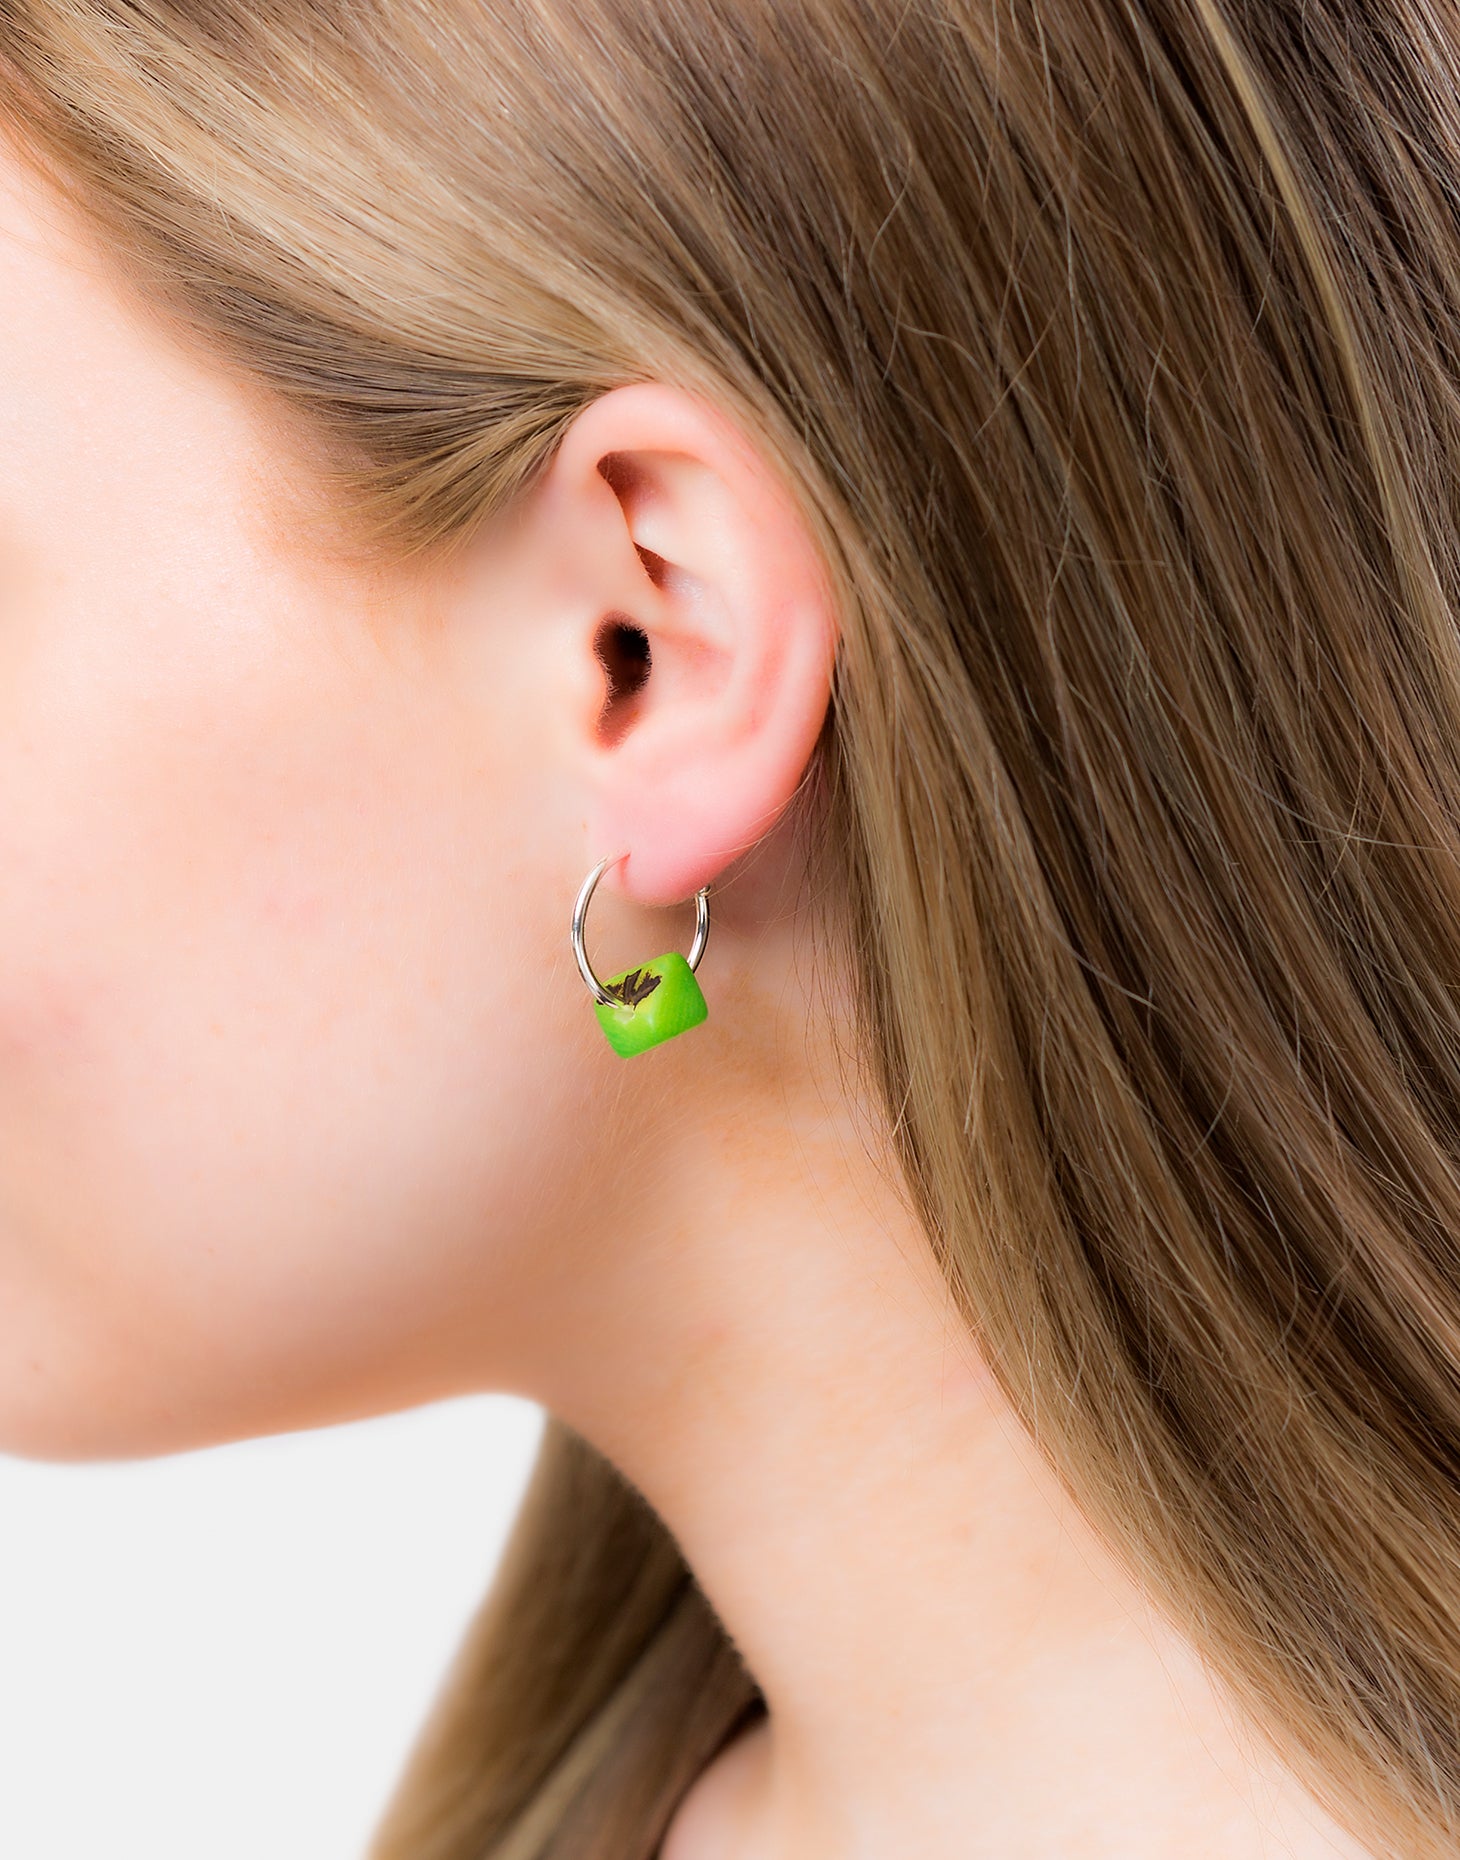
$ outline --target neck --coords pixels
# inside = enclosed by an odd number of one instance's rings
[[[677,1815],[664,1860],[878,1854],[1059,1854],[1063,1860],[1288,1853],[1298,1860],[1362,1853],[1248,1736],[1191,1650],[1150,1607],[1063,1494],[985,1370],[861,1107],[849,1103],[826,1056],[787,1068],[798,1032],[777,1043],[778,1065],[730,1102],[720,1084],[664,1110],[675,1131],[671,1166],[653,1191],[654,1231],[598,1248],[578,1337],[557,1306],[557,1344],[532,1393],[587,1437],[640,1488],[666,1522],[768,1700],[769,1718],[713,1764]],[[809,1004],[796,1000],[789,1025],[805,1027]]]

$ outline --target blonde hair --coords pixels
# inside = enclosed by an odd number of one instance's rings
[[[316,446],[331,505],[361,548],[398,557],[450,548],[534,480],[569,422],[600,391],[634,378],[676,381],[732,412],[797,496],[834,586],[843,636],[814,785],[828,896],[843,898],[857,1029],[931,1243],[1008,1398],[1074,1496],[1327,1804],[1378,1853],[1429,1860],[1460,1843],[1460,183],[1460,46],[1422,0],[777,0],[495,0],[0,0],[6,117],[156,303],[254,381]],[[510,1552],[375,1839],[372,1860],[649,1860],[688,1781],[762,1702],[660,1521],[587,1444],[553,1425]]]

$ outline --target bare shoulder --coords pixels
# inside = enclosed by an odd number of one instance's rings
[[[733,1738],[698,1776],[678,1806],[658,1852],[658,1860],[757,1860],[755,1804],[765,1800],[763,1787],[768,1749],[767,1722],[763,1717]]]

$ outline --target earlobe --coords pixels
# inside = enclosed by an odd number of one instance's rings
[[[826,716],[837,636],[827,578],[805,519],[774,471],[725,416],[688,393],[661,383],[641,383],[609,391],[583,412],[565,437],[557,460],[560,524],[576,527],[575,594],[601,682],[602,701],[580,742],[591,851],[597,859],[629,849],[605,879],[641,905],[669,905],[690,897],[769,831],[799,787]]]

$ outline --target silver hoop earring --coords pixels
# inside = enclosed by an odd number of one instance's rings
[[[602,982],[596,974],[585,950],[584,927],[589,902],[602,872],[628,854],[620,854],[601,860],[581,885],[573,909],[570,940],[579,971],[594,998],[596,1016],[612,1048],[625,1057],[644,1051],[706,1020],[708,1005],[694,974],[704,952],[709,930],[708,884],[696,893],[696,928],[688,957],[674,950]]]

